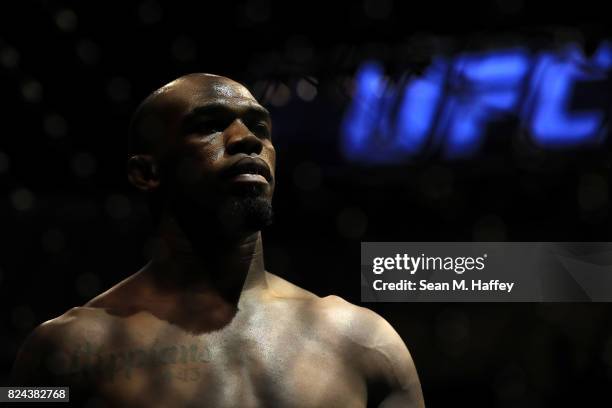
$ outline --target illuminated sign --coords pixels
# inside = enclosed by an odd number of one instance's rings
[[[348,159],[365,162],[398,162],[430,152],[438,151],[446,158],[463,158],[472,156],[479,151],[485,137],[496,137],[485,133],[488,125],[500,119],[515,118],[535,146],[547,149],[556,149],[599,144],[606,135],[611,103],[610,72],[612,68],[612,42],[603,42],[590,58],[586,58],[577,45],[571,44],[558,53],[548,51],[536,53],[520,48],[463,54],[450,58],[436,58],[421,76],[411,78],[403,83],[393,83],[385,77],[383,69],[377,62],[365,62],[356,73],[354,96],[342,119],[342,149]]]

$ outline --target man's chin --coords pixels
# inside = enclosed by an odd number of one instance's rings
[[[229,194],[238,198],[254,198],[263,197],[267,196],[270,188],[269,184],[259,183],[234,183],[230,185]]]
[[[251,185],[236,190],[213,194],[200,194],[188,195],[183,192],[176,192],[170,195],[171,199],[169,203],[173,213],[178,217],[186,229],[194,229],[193,233],[201,233],[203,229],[209,231],[214,235],[214,231],[222,235],[232,236],[258,231],[270,225],[273,220],[273,214],[269,187],[262,189],[261,186]]]
[[[220,210],[219,218],[222,223],[228,232],[241,231],[258,231],[270,225],[273,221],[273,211],[270,199],[260,194],[256,194],[252,190],[252,194],[247,194],[235,195],[229,198],[224,206]]]

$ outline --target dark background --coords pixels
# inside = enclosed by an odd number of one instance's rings
[[[149,215],[143,199],[126,183],[125,168],[128,119],[140,100],[156,88],[185,73],[204,71],[225,75],[247,84],[273,113],[275,143],[279,154],[275,225],[264,233],[267,269],[318,294],[337,294],[359,305],[359,253],[361,241],[609,241],[611,232],[609,181],[611,158],[608,142],[594,150],[517,155],[501,127],[499,141],[471,160],[448,162],[435,157],[409,164],[391,167],[365,167],[345,162],[339,151],[339,122],[350,97],[350,79],[361,61],[376,56],[392,72],[423,67],[435,52],[450,53],[511,42],[552,48],[577,40],[588,52],[610,35],[603,6],[502,0],[484,3],[367,1],[320,6],[310,2],[202,2],[201,6],[147,0],[138,2],[24,2],[0,13],[0,67],[2,138],[0,149],[1,216],[0,299],[0,382],[5,382],[19,344],[36,325],[82,303],[143,266],[150,251]],[[413,352],[428,406],[523,407],[610,405],[608,390],[612,376],[612,313],[608,304],[414,304],[368,304],[394,326]],[[295,90],[304,81],[317,89],[313,101],[304,101]]]

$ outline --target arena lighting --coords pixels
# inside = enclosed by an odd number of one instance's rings
[[[379,63],[371,61],[362,64],[355,77],[355,89],[352,101],[346,111],[341,127],[343,153],[347,159],[367,163],[387,163],[400,162],[428,152],[439,151],[443,157],[451,159],[471,157],[478,152],[486,135],[487,126],[497,120],[514,117],[535,146],[545,149],[571,148],[599,144],[606,135],[611,99],[612,42],[604,41],[590,58],[586,58],[577,44],[569,44],[559,52],[545,51],[536,53],[520,48],[461,54],[451,58],[437,57],[421,76],[413,76],[403,83],[394,83],[386,77],[383,68]]]

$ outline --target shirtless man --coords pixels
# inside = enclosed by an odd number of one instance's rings
[[[22,346],[13,371],[14,385],[70,386],[71,399],[97,406],[141,407],[340,407],[424,407],[419,380],[410,353],[395,330],[379,314],[351,304],[336,296],[319,297],[265,270],[260,230],[272,221],[271,203],[275,182],[275,157],[269,114],[243,86],[225,77],[206,74],[190,74],[169,83],[146,98],[137,111],[132,122],[128,176],[132,184],[148,194],[157,226],[158,243],[152,260],[139,271],[87,303],[37,327]]]

